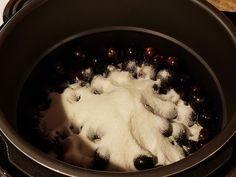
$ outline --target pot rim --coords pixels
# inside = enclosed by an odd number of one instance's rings
[[[19,151],[32,160],[41,165],[51,170],[65,175],[74,176],[83,175],[81,176],[86,176],[85,173],[89,176],[95,176],[99,175],[104,176],[129,176],[146,175],[150,176],[163,175],[172,175],[186,170],[200,163],[214,154],[223,146],[229,141],[236,132],[235,128],[236,126],[236,113],[232,118],[230,122],[226,125],[218,135],[202,148],[191,156],[175,163],[156,169],[157,168],[136,172],[115,172],[99,171],[77,167],[71,165],[54,159],[49,158],[46,154],[31,145],[22,138],[16,132],[9,124],[0,111],[0,130],[10,143],[16,147]],[[227,31],[227,32],[232,38],[236,46],[236,32],[231,22],[225,17],[216,9],[211,5],[203,0],[190,0],[196,4],[215,17],[215,18]],[[29,14],[34,9],[47,2],[49,0],[34,0],[27,5],[8,21],[3,27],[0,32],[0,39],[3,39],[0,43],[4,41],[4,33],[7,33],[8,29],[13,25]],[[200,161],[198,157],[202,157]],[[7,155],[10,157],[10,154]]]

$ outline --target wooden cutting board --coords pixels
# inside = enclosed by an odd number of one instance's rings
[[[220,10],[223,11],[236,12],[236,0],[206,0],[209,2]]]

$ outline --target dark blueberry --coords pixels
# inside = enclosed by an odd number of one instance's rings
[[[76,96],[75,98],[75,102],[77,102],[82,98],[80,96]]]
[[[68,72],[67,79],[70,84],[74,84],[76,81],[77,76],[75,72],[70,72],[69,74]]]
[[[144,58],[149,61],[155,56],[156,52],[154,48],[150,47],[149,47],[145,49],[144,52]]]
[[[191,85],[191,79],[189,75],[181,73],[182,74],[177,74],[176,81],[175,79],[174,85],[175,89],[177,92],[177,94],[178,92],[183,100],[184,98],[184,101],[188,101],[189,99],[189,94],[190,96],[189,91],[190,93],[189,89],[189,85]]]
[[[204,146],[207,142],[205,141],[199,140],[197,143],[197,145],[198,149]]]
[[[91,61],[91,63],[93,67],[99,64],[100,62],[101,61],[97,58],[93,58]]]
[[[198,150],[199,149],[198,142],[192,140],[188,140],[185,146],[186,148],[187,154],[189,155]]]
[[[191,120],[194,121],[198,121],[198,116],[194,111],[192,114]]]
[[[133,48],[128,48],[126,52],[126,57],[129,59],[136,59],[138,55],[137,49]]]
[[[100,60],[102,59],[97,58],[93,58],[91,61],[91,65],[96,73],[102,74],[103,73],[105,69],[105,64]]]
[[[107,54],[107,59],[112,62],[115,62],[117,59],[118,55],[118,51],[114,48],[108,48],[107,52],[106,56]]]
[[[173,69],[178,69],[180,64],[180,63],[179,59],[173,56],[168,57],[165,61],[166,68],[167,67]]]
[[[168,80],[166,81],[162,81],[159,89],[159,93],[162,94],[167,94],[167,93],[171,88],[171,84]]]
[[[152,87],[154,91],[159,91],[159,86],[156,84],[155,83]]]
[[[189,93],[185,90],[176,90],[178,94],[179,93],[180,96],[183,101],[185,101],[186,105],[188,104],[190,98],[189,97]]]
[[[149,157],[145,155],[142,155],[138,156],[138,157],[134,159],[134,165],[137,170],[143,170],[147,169],[154,168],[154,159],[151,157]]]
[[[204,127],[209,128],[207,127],[212,127],[212,126],[214,122],[213,118],[214,120],[214,118],[212,114],[208,111],[204,110],[206,109],[200,109],[202,110],[198,111],[197,115],[198,119],[197,118],[198,123]]]
[[[205,101],[205,97],[201,94],[192,94],[190,97],[190,105],[194,108],[199,108],[199,107],[204,105],[206,100]]]
[[[99,170],[105,170],[105,169],[109,162],[109,155],[107,155],[104,157],[102,157],[96,150],[93,163],[92,168],[92,169]]]
[[[56,74],[61,75],[65,74],[65,67],[64,67],[62,62],[58,61],[55,61],[53,64],[52,68],[53,70],[53,74]]]
[[[171,136],[173,131],[172,126],[169,126],[168,129],[164,130],[162,134],[166,137],[167,137]],[[170,123],[170,125],[171,125],[171,124]]]
[[[91,68],[86,68],[88,69],[82,69],[78,74],[80,80],[87,81],[85,82],[91,81],[91,80],[93,76],[93,72]]]
[[[192,86],[191,87],[191,92],[193,95],[200,94],[202,91],[199,85],[194,85]]]
[[[187,136],[185,132],[182,132],[179,136],[176,141],[180,146],[186,145],[188,141]]]
[[[77,48],[74,52],[74,57],[77,63],[84,62],[86,58],[86,56],[84,52],[82,50],[78,48],[78,50]]]
[[[159,94],[167,94],[167,93],[169,90],[169,88],[164,86],[163,83],[159,89]]]
[[[155,68],[161,69],[162,66],[164,62],[164,57],[161,55],[155,55],[152,59],[151,63],[152,63]]]
[[[180,85],[178,85],[181,89],[185,87],[189,87],[190,83],[191,83],[191,79],[190,75],[186,74],[182,74],[184,73],[180,74],[179,74],[177,83]]]
[[[203,128],[203,130],[202,128],[199,134],[199,140],[204,141],[208,140],[209,138],[209,133],[207,129]]]

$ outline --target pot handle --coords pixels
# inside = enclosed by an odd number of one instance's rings
[[[5,146],[5,148],[4,148],[6,151],[7,159],[10,163],[11,164],[21,172],[30,177],[35,177],[33,176],[42,177],[64,177],[64,175],[60,174],[48,169],[48,168],[42,166],[36,162],[35,162],[29,158],[21,152],[5,138],[1,131],[0,132],[0,141],[2,141]],[[3,177],[9,177],[10,174],[3,170],[2,173],[4,174]],[[1,167],[0,170],[0,176],[2,175],[1,172]]]
[[[6,22],[15,14],[22,8],[26,5],[31,1],[33,0],[9,0],[9,1],[6,6],[3,13],[3,19],[4,23]]]
[[[26,6],[26,5],[32,1],[33,0],[9,0],[7,4],[4,9],[3,14],[3,23],[0,27],[0,29],[4,26],[9,19],[13,16],[21,9]],[[0,15],[2,15],[1,13]]]

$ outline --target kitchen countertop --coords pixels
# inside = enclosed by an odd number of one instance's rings
[[[208,0],[208,2],[209,2],[220,10],[223,11],[236,12],[236,0]]]

